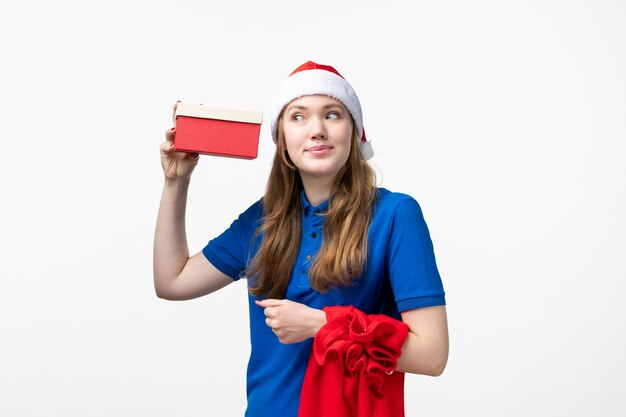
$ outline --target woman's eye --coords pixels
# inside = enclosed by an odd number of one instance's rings
[[[326,117],[328,119],[336,119],[340,116],[337,113],[333,112],[329,113]]]
[[[293,116],[292,115],[292,119],[296,121],[302,121],[304,119],[302,115],[298,114],[297,114]]]

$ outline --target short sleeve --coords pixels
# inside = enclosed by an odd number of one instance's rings
[[[250,253],[256,229],[262,217],[262,206],[261,199],[244,211],[221,235],[209,241],[202,251],[208,261],[223,273],[229,276],[234,280],[238,280],[245,272],[250,257]]]
[[[398,202],[392,221],[391,232],[387,256],[387,266],[391,285],[399,312],[416,308],[439,305],[445,305],[445,294],[440,276],[437,268],[432,241],[420,206],[412,197],[407,196]]]

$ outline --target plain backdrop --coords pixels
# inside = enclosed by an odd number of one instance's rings
[[[183,303],[157,299],[152,285],[152,247],[155,221],[163,183],[158,147],[171,123],[171,109],[175,100],[266,112],[272,93],[294,68],[308,60],[335,66],[356,89],[363,105],[365,128],[377,155],[371,160],[383,187],[413,195],[421,205],[428,224],[447,295],[451,349],[447,369],[440,378],[406,375],[406,416],[623,416],[626,412],[626,308],[624,304],[626,273],[626,3],[619,1],[315,1],[208,1],[4,2],[0,8],[0,107],[2,146],[0,165],[0,416],[241,416],[245,407],[245,371],[250,348],[245,281],[208,296]],[[189,248],[195,254],[263,193],[274,148],[266,125],[262,127],[258,158],[251,161],[202,156],[191,180],[187,217]]]

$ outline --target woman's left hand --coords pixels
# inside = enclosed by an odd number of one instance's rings
[[[266,323],[272,330],[278,338],[280,343],[285,344],[291,344],[300,342],[316,335],[318,331],[326,322],[326,313],[322,310],[311,308],[303,304],[284,299],[267,299],[265,300],[255,300],[256,304],[264,309],[264,313],[266,317]]]

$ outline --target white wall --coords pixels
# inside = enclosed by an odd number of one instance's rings
[[[241,415],[245,406],[245,367],[249,351],[246,292],[243,282],[189,303],[158,300],[152,288],[152,240],[162,181],[158,151],[175,99],[219,106],[266,111],[271,93],[296,66],[309,59],[335,66],[354,85],[363,103],[366,130],[377,154],[373,161],[384,187],[413,195],[421,204],[432,235],[447,296],[451,341],[449,366],[439,379],[407,374],[407,416],[623,416],[626,410],[625,312],[626,250],[626,121],[626,3],[615,1],[477,1],[404,2],[332,1],[304,2],[129,2],[15,2],[0,6],[0,107],[2,146],[0,208],[0,416],[174,416]],[[258,160],[245,161],[202,156],[191,183],[187,220],[190,250],[195,254],[262,193],[274,146],[264,125]]]

